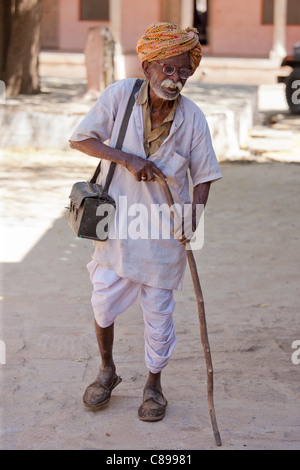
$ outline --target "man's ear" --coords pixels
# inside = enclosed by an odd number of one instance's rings
[[[150,77],[149,72],[150,74],[150,64],[151,66],[150,62],[147,61],[143,61],[142,64],[142,66],[146,79],[149,79]]]

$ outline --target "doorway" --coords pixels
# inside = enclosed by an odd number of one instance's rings
[[[209,0],[194,0],[194,26],[198,31],[201,45],[209,45]]]

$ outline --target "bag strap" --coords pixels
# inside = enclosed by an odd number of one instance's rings
[[[127,106],[120,130],[116,145],[117,149],[121,150],[128,124],[131,113],[135,100],[135,95],[140,88],[143,82],[141,79],[137,79],[134,86],[131,94],[128,101]],[[112,180],[116,165],[116,162],[111,162],[103,191],[107,193]],[[100,172],[101,162],[100,161],[90,182],[95,183]]]

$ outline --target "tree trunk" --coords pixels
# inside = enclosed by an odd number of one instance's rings
[[[10,35],[10,29],[11,23],[10,19],[11,13],[11,0],[2,0],[0,3],[0,77],[3,81],[8,48]]]
[[[6,95],[9,96],[21,94],[32,94],[40,92],[39,83],[38,60],[40,48],[40,30],[41,8],[41,0],[2,0],[2,5],[0,11],[0,23],[4,32],[1,36],[0,45],[1,77],[6,85]]]

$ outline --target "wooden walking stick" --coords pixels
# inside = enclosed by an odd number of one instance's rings
[[[217,447],[222,445],[220,434],[218,428],[216,417],[213,394],[213,368],[209,342],[208,337],[206,318],[203,297],[196,264],[194,257],[193,252],[190,248],[188,243],[184,245],[191,273],[195,293],[197,301],[199,321],[200,323],[200,335],[206,363],[207,375],[207,392],[208,404],[211,422],[215,440]],[[165,194],[169,206],[174,208],[174,200],[167,183],[157,175],[155,175],[155,179],[161,186]],[[172,210],[172,214],[174,218],[174,214]]]

